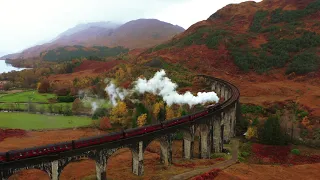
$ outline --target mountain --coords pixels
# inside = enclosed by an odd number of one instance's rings
[[[320,14],[320,0],[264,0],[258,3],[254,2],[245,2],[238,4],[230,4],[214,13],[206,20],[196,23],[185,31],[166,42],[155,46],[141,53],[136,59],[137,63],[146,63],[151,62],[157,57],[162,59],[169,63],[180,64],[197,73],[206,74],[228,80],[239,87],[241,94],[241,102],[262,105],[291,101],[297,102],[310,110],[310,115],[316,123],[315,117],[320,117],[320,80],[320,24],[319,20]]]
[[[20,53],[11,53],[13,54],[8,54],[1,57],[0,58],[1,59],[5,59],[3,60],[8,59],[13,59],[18,58]]]
[[[87,29],[93,28],[108,29],[112,29],[116,28],[120,26],[120,24],[113,23],[113,22],[108,21],[106,22],[96,22],[84,24],[80,24],[75,26],[76,27],[71,28],[66,31],[62,33],[52,40],[53,41],[57,40],[65,36],[69,36],[71,35]]]
[[[139,19],[137,20],[131,21],[120,26],[116,24],[109,22],[102,22],[85,24],[79,25],[66,31],[62,33],[56,38],[51,42],[40,45],[34,46],[25,50],[20,53],[13,56],[5,57],[13,59],[39,57],[40,53],[46,51],[58,48],[58,47],[79,45],[88,47],[95,46],[103,46],[114,47],[121,46],[132,49],[135,48],[141,48],[150,47],[155,45],[166,41],[170,39],[174,36],[184,31],[182,27],[173,25],[171,24],[154,19]]]

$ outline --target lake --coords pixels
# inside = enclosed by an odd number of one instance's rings
[[[27,69],[25,68],[18,68],[14,67],[10,64],[6,64],[5,60],[0,60],[0,74],[5,72],[9,72],[14,70],[16,71],[20,71],[24,69]]]

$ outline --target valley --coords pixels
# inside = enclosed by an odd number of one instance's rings
[[[72,141],[102,135],[109,138],[115,134],[123,139],[115,139],[117,146],[128,138],[132,138],[132,142],[139,138],[138,146],[132,145],[117,149],[111,142],[98,142],[110,144],[112,155],[106,159],[106,166],[99,169],[96,161],[88,157],[74,158],[61,172],[60,179],[75,179],[88,180],[99,179],[97,171],[105,171],[109,179],[167,179],[193,171],[200,171],[197,175],[185,179],[319,179],[320,155],[320,30],[319,22],[320,8],[320,0],[298,1],[263,0],[259,2],[252,1],[226,5],[203,21],[196,22],[187,29],[156,19],[137,19],[120,24],[110,21],[94,22],[79,24],[61,33],[50,42],[25,49],[19,53],[3,56],[13,66],[8,66],[0,59],[0,155],[8,151],[52,144],[53,148],[57,143],[68,142],[73,150],[78,144]],[[18,171],[8,179],[24,179],[28,180],[49,179],[48,174],[36,169]],[[206,75],[226,81],[235,86],[240,92],[239,104],[232,98],[236,91],[224,84],[214,83],[197,75]],[[239,142],[236,161],[227,167],[220,168],[219,164],[231,159],[234,141]],[[163,137],[152,139],[150,144],[139,145],[148,141],[143,136],[156,137],[157,132],[167,129]],[[186,152],[190,145],[192,159],[186,158]],[[204,173],[200,170],[209,167],[219,167]],[[91,144],[84,148],[98,147],[100,144]],[[231,106],[223,104],[231,102],[237,104]],[[189,121],[185,124],[179,125],[183,120]],[[214,123],[218,120],[220,129]],[[170,131],[177,127],[175,133]],[[211,110],[209,104],[216,109]]]

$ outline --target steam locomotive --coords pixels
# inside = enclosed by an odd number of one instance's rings
[[[0,163],[18,160],[40,156],[52,154],[57,154],[63,152],[69,151],[90,146],[97,145],[113,141],[115,141],[131,137],[138,136],[143,134],[152,132],[170,127],[180,124],[193,121],[212,112],[221,108],[221,103],[215,103],[217,104],[207,106],[205,110],[189,115],[183,116],[169,121],[165,121],[157,124],[136,128],[125,130],[121,132],[117,132],[108,134],[91,137],[75,140],[68,142],[64,142],[60,143],[41,146],[19,150],[12,150],[4,153],[0,153]]]

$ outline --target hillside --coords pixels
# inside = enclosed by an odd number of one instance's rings
[[[107,48],[109,47],[100,46],[86,47],[77,45],[75,46],[66,46],[42,52],[41,53],[40,55],[41,59],[54,62],[69,61],[76,58],[88,58],[90,57],[95,59],[103,57],[109,57],[116,56],[122,53],[127,53],[128,49],[121,47]]]
[[[121,46],[132,49],[135,48],[141,48],[150,47],[163,42],[167,41],[175,35],[184,31],[184,29],[178,26],[175,26],[171,24],[154,19],[140,19],[131,21],[120,26],[115,24],[106,22],[104,23],[92,23],[81,25],[79,25],[64,32],[52,41],[48,43],[31,47],[18,54],[14,54],[13,56],[4,56],[7,58],[13,59],[22,58],[22,59],[34,57],[38,57],[40,53],[46,51],[58,48],[58,47],[79,45],[88,47],[93,46],[103,46],[114,47]]]
[[[135,59],[137,63],[143,64],[159,56],[167,62],[182,64],[194,72],[207,74],[230,81],[239,87],[241,94],[240,102],[264,106],[271,106],[278,103],[283,104],[290,102],[297,102],[309,111],[312,127],[319,127],[320,111],[320,40],[320,0],[291,0],[287,1],[273,0],[265,0],[259,3],[251,2],[246,2],[239,4],[232,4],[225,7],[210,16],[207,20],[196,23],[183,33],[164,43],[153,47],[142,53]]]
[[[208,20],[197,23],[179,36],[164,44],[159,45],[153,48],[148,50],[147,55],[163,55],[170,54],[170,59],[182,59],[178,56],[187,56],[188,52],[197,49],[202,51],[195,52],[188,58],[184,58],[183,63],[188,63],[188,59],[194,59],[190,65],[199,65],[195,60],[207,61],[197,68],[205,71],[208,67],[207,63],[212,66],[219,66],[220,62],[227,63],[233,63],[226,70],[233,72],[236,70],[247,72],[252,71],[259,73],[263,73],[276,68],[286,68],[286,73],[304,74],[310,72],[317,72],[319,68],[320,27],[319,20],[320,1],[301,1],[297,0],[287,1],[266,0],[259,3],[251,2],[247,2],[236,5],[229,5],[212,15]],[[305,66],[299,68],[299,64],[306,59]]]

